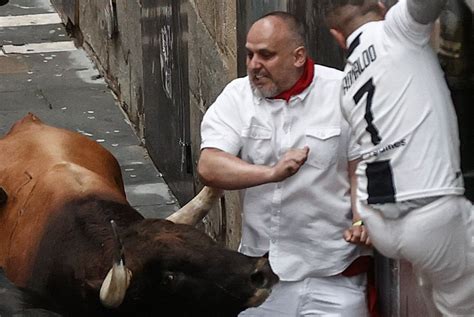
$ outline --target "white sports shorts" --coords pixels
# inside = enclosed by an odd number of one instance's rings
[[[366,274],[360,274],[352,277],[346,277],[341,275],[326,277],[307,278],[302,281],[291,282],[281,281],[274,288],[270,296],[261,306],[254,308],[250,308],[239,314],[239,317],[295,317],[299,316],[344,317],[368,317],[366,293],[367,278]]]
[[[398,204],[376,205],[368,205],[359,203],[359,211],[368,230],[374,246],[384,255],[391,258],[408,260],[413,266],[415,273],[432,295],[429,298],[444,316],[474,316],[474,209],[470,201],[462,196],[445,196],[431,202],[428,205],[405,212],[400,212],[398,218],[389,218],[382,215],[393,211],[393,207]]]

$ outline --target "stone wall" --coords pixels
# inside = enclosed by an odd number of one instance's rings
[[[142,83],[143,79],[142,72],[142,53],[140,15],[140,5],[138,0],[114,1],[77,0],[68,2],[67,0],[54,0],[53,3],[65,22],[69,25],[83,47],[90,52],[101,72],[106,78],[107,82],[118,98],[122,107],[127,113],[131,121],[136,126],[138,135],[143,136],[143,98]]]
[[[228,82],[237,77],[236,11],[236,5],[234,0],[215,1],[209,0],[188,0],[183,8],[188,16],[188,50],[190,110],[193,161],[196,165],[199,156],[200,134],[200,123],[205,112]],[[240,210],[236,192],[226,192],[225,198],[220,205],[212,211],[205,226],[207,232],[213,236],[219,241],[233,248],[237,248],[240,237]]]
[[[127,113],[139,136],[143,139],[145,126],[143,97],[147,92],[143,91],[143,38],[141,22],[143,12],[140,0],[110,0],[105,1],[85,0],[53,0],[53,3],[65,21],[76,34],[80,44],[91,53],[107,82],[115,93],[123,109]],[[236,0],[213,1],[209,0],[181,0],[180,15],[187,20],[188,32],[183,35],[188,46],[188,82],[183,84],[189,88],[190,124],[193,163],[195,168],[199,156],[200,134],[200,124],[204,113],[227,83],[237,76],[236,9]],[[237,247],[240,236],[240,209],[236,192],[228,192],[220,205],[216,207],[206,219],[204,229],[220,242],[233,248]],[[198,179],[194,176],[196,188],[201,188]]]

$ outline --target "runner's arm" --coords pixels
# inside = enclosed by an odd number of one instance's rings
[[[428,24],[433,22],[437,19],[445,5],[448,0],[407,0],[407,4],[408,10],[410,14],[414,19],[416,21],[421,24]]]

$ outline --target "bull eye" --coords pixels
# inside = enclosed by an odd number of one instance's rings
[[[162,284],[167,286],[171,285],[175,282],[176,278],[176,277],[175,273],[171,272],[167,272],[163,277],[162,282]]]
[[[252,273],[250,277],[251,283],[254,287],[259,288],[265,288],[267,284],[267,280],[264,273],[260,271],[259,271]]]

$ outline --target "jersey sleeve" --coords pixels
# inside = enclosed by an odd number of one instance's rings
[[[407,5],[407,0],[400,0],[397,4],[392,7],[387,14],[385,21],[385,30],[389,38],[393,40],[394,39],[404,40],[416,45],[423,46],[429,42],[431,33],[433,28],[433,24],[422,24],[417,22],[409,13]]]
[[[205,148],[215,148],[234,155],[238,154],[242,145],[240,134],[241,129],[240,117],[238,113],[239,106],[232,97],[229,87],[226,87],[213,104],[209,108],[205,114],[201,124],[201,150]]]

